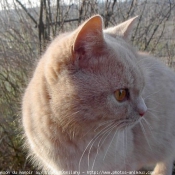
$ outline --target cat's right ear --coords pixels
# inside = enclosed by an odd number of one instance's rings
[[[103,34],[103,21],[101,16],[99,15],[95,15],[86,21],[75,31],[73,44],[71,50],[72,48],[72,53],[73,61],[82,61],[88,57],[88,53],[93,53],[94,50],[98,50],[98,48],[102,45],[104,41]]]
[[[139,17],[137,16],[134,17],[116,26],[105,29],[104,32],[109,34],[110,35],[114,37],[119,36],[123,37],[124,39],[128,39],[129,36],[132,30],[134,23],[135,25],[136,19]]]

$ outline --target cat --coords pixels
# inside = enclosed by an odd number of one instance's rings
[[[132,29],[137,17],[132,18],[116,26],[105,29],[103,29],[103,18],[99,15],[95,15],[83,23],[78,28],[71,32],[61,34],[53,40],[39,61],[32,77],[24,94],[22,104],[22,122],[26,140],[26,144],[36,164],[51,173],[56,175],[69,174],[92,174],[96,173],[107,174],[122,174],[141,169],[148,166],[155,167],[152,174],[158,175],[170,175],[172,172],[173,163],[175,156],[175,73],[163,64],[154,58],[146,54],[139,52],[131,46],[128,41]]]

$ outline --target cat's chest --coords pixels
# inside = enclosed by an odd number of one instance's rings
[[[126,165],[129,160],[130,155],[133,150],[133,136],[131,131],[126,129],[122,131],[120,131],[116,130],[112,132],[107,132],[103,134],[97,136],[86,142],[85,141],[84,147],[84,151],[83,149],[78,163],[80,169],[93,170],[108,170],[110,171],[118,169],[123,170],[127,168]]]

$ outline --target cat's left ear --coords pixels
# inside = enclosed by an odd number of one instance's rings
[[[99,50],[99,47],[103,44],[104,40],[103,33],[103,21],[101,16],[100,15],[96,15],[87,20],[75,31],[74,36],[75,36],[74,39],[72,47],[72,53],[74,61],[78,58],[76,57],[83,58],[82,62],[84,60],[85,60],[88,55],[88,53],[93,53],[94,50]]]
[[[124,39],[128,39],[128,37],[132,29],[135,22],[138,17],[137,15],[136,17],[134,17],[114,27],[111,27],[104,30],[104,33],[106,33],[114,37],[118,36],[122,36]]]

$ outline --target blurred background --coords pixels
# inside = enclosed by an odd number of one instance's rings
[[[104,17],[104,27],[107,27],[115,25],[132,17],[139,15],[138,21],[135,26],[131,38],[131,43],[139,49],[139,50],[149,52],[163,61],[174,70],[175,48],[175,0],[73,0],[14,0],[0,0],[0,171],[4,171],[35,170],[29,159],[26,159],[26,152],[22,146],[22,130],[20,129],[21,107],[21,99],[31,71],[39,58],[47,46],[54,37],[60,33],[73,30],[87,18],[97,13]]]

